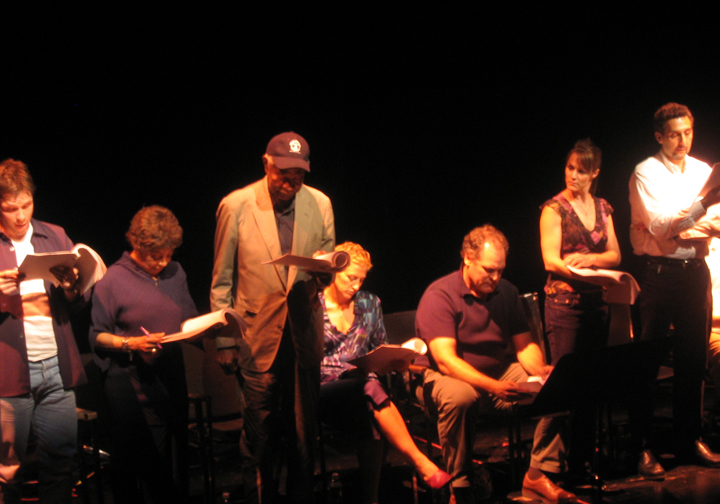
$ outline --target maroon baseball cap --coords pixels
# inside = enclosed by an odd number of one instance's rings
[[[267,145],[266,154],[272,156],[275,166],[280,169],[301,168],[310,173],[309,155],[310,151],[309,146],[305,139],[297,133],[291,132],[285,132],[273,137]]]

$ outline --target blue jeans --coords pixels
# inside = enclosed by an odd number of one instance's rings
[[[0,398],[0,434],[2,438],[2,444],[0,448],[0,478],[6,503],[20,495],[17,491],[18,473],[25,461],[28,438],[31,426],[37,440],[37,453],[41,469],[39,482],[40,502],[71,502],[73,458],[76,452],[77,426],[76,404],[74,391],[63,387],[57,356],[42,361],[29,363],[31,392],[21,396]]]
[[[556,294],[548,295],[545,304],[545,316],[546,336],[550,347],[551,361],[554,366],[558,361],[565,354],[581,351],[593,350],[607,346],[608,332],[608,306],[602,301],[602,293],[584,294],[569,292],[561,292]]]

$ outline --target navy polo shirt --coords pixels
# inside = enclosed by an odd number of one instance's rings
[[[512,336],[530,331],[522,306],[518,291],[510,282],[501,279],[495,291],[484,300],[475,297],[464,283],[461,269],[432,283],[422,296],[416,315],[416,334],[428,343],[437,337],[451,337],[457,340],[457,355],[479,371],[495,379],[499,378],[509,365],[517,359],[511,341]],[[427,358],[419,358],[416,363],[439,369],[429,353]]]

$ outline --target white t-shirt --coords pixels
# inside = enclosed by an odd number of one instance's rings
[[[28,360],[32,362],[41,361],[57,355],[57,347],[52,322],[49,301],[42,279],[35,279],[21,281],[19,286],[22,299],[24,328]],[[11,240],[14,247],[18,266],[19,266],[27,255],[35,252],[31,240],[33,230],[31,224],[25,236],[21,241]]]

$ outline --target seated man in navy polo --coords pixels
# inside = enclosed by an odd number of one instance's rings
[[[447,472],[453,476],[452,491],[456,503],[474,502],[470,478],[472,450],[477,417],[483,408],[510,409],[511,403],[524,395],[523,383],[532,375],[547,377],[553,369],[546,364],[539,346],[532,339],[516,288],[502,277],[509,245],[505,236],[490,224],[472,230],[465,238],[461,253],[463,262],[460,270],[437,280],[428,287],[419,304],[416,321],[417,335],[428,342],[430,365],[424,376],[425,397],[438,412],[438,431]],[[543,418],[536,429],[530,467],[523,481],[523,494],[547,502],[576,502],[576,496],[555,485],[542,471],[557,473],[566,471],[564,442],[560,435],[561,422]]]

